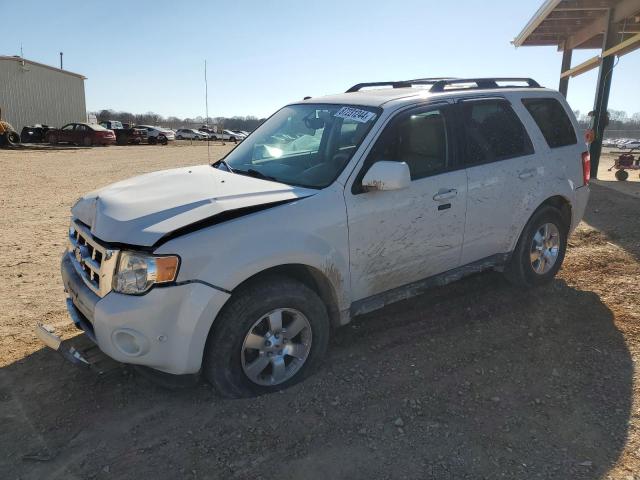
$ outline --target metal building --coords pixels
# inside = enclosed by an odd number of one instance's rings
[[[0,56],[0,114],[3,120],[8,121],[19,133],[23,126],[39,123],[56,127],[60,127],[69,122],[86,122],[86,109],[84,83],[86,77],[82,75],[28,60],[15,56]]]

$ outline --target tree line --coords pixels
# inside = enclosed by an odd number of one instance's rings
[[[110,109],[104,109],[96,112],[88,112],[95,114],[99,123],[100,122],[111,120],[138,125],[149,125],[166,127],[171,128],[198,128],[204,125],[214,126],[215,124],[220,129],[226,129],[252,131],[266,119],[258,118],[254,116],[212,117],[206,119],[201,116],[190,118],[181,118],[173,116],[165,117],[154,112],[149,112],[141,114],[134,114],[129,112],[117,111]]]
[[[201,116],[190,118],[180,118],[173,116],[165,117],[152,111],[142,114],[134,114],[129,112],[115,111],[111,109],[104,109],[97,112],[89,112],[95,114],[99,122],[110,120],[116,120],[126,123],[141,125],[152,125],[173,128],[198,128],[204,125],[217,125],[219,129],[226,129],[252,131],[266,119],[253,116],[211,117],[207,119]],[[640,111],[630,115],[625,111],[619,110],[609,110],[609,123],[606,133],[618,137],[640,137]],[[581,128],[590,128],[590,117],[585,113],[575,109],[574,113]]]
[[[625,137],[634,138],[640,138],[640,111],[630,115],[625,111],[621,110],[608,110],[609,114],[609,123],[605,130],[605,138],[621,138]],[[581,128],[585,129],[591,127],[591,118],[585,113],[575,109],[574,113]]]

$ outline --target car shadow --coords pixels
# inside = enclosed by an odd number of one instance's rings
[[[622,453],[626,438],[632,398],[633,362],[622,334],[614,325],[612,313],[593,292],[577,290],[560,279],[545,287],[525,292],[507,285],[498,274],[486,272],[361,317],[334,334],[330,354],[322,369],[305,381],[282,392],[251,399],[229,400],[219,399],[206,384],[175,391],[159,388],[121,365],[101,375],[72,367],[51,350],[43,349],[0,370],[0,471],[3,478],[229,478],[337,479],[406,478],[602,478]]]
[[[621,247],[640,261],[640,222],[638,222],[638,198],[633,196],[605,186],[592,184],[590,198],[583,219],[586,223],[604,233],[611,242]]]

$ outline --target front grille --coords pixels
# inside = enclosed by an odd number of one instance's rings
[[[95,239],[88,228],[83,224],[76,220],[72,220],[69,230],[69,253],[71,257],[73,265],[76,271],[82,278],[84,282],[93,292],[102,297],[108,293],[111,289],[112,280],[118,251],[108,248]]]

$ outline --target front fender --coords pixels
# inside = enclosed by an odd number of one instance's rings
[[[340,311],[350,306],[350,284],[348,254],[348,234],[346,213],[342,191],[338,188],[330,188],[310,197],[257,212],[178,237],[162,245],[156,252],[178,254],[182,259],[177,281],[201,280],[230,292],[249,277],[273,267],[290,264],[296,264],[312,267],[322,272],[333,287]]]

